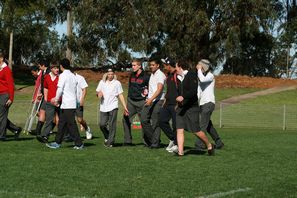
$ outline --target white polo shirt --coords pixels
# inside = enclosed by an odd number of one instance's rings
[[[203,105],[207,103],[211,102],[215,104],[215,99],[214,90],[215,82],[214,75],[210,72],[207,73],[205,77],[200,68],[198,71],[199,84],[198,87],[198,97],[199,105]]]
[[[154,73],[151,73],[150,79],[149,81],[148,98],[151,98],[157,90],[158,84],[158,83],[162,83],[160,84],[164,85],[166,78],[165,74],[159,69]],[[165,97],[164,88],[164,86],[160,95],[156,98],[153,100],[163,100]]]
[[[78,84],[77,85],[77,98],[78,102],[80,102],[82,95],[82,89],[84,89],[88,87],[88,85],[84,77],[76,73],[75,72],[75,76]]]
[[[123,93],[123,91],[121,83],[117,80],[114,79],[111,81],[106,80],[105,83],[102,79],[99,83],[96,89],[96,93],[97,92],[101,91],[103,94],[103,98],[101,99],[100,110],[102,112],[109,112],[117,108],[118,108],[118,98],[119,94]]]
[[[57,88],[56,96],[55,98],[57,102],[62,95],[62,103],[60,107],[62,109],[76,109],[77,107],[77,83],[75,75],[69,70],[64,70],[59,76],[59,78]]]

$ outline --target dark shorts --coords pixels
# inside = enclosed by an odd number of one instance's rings
[[[76,117],[83,118],[83,113],[84,109],[83,106],[80,106],[76,108],[76,113],[75,111]]]
[[[40,111],[38,110],[44,110],[45,112],[46,108],[46,102],[42,97],[42,100],[36,103],[36,110]]]
[[[46,110],[46,103],[44,99],[42,99],[42,103],[41,104],[40,109],[45,110]]]
[[[194,106],[189,108],[185,111],[181,111],[183,110],[179,107],[177,108],[176,121],[176,128],[179,129],[184,129],[187,131],[192,132],[196,132],[200,131],[199,122],[199,108],[198,106]]]

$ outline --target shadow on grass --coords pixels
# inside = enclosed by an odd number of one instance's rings
[[[14,136],[7,136],[6,140],[5,141],[5,142],[10,141],[26,141],[31,140],[36,138],[33,137],[20,137],[16,139],[15,140]]]
[[[208,152],[204,150],[203,150],[189,149],[191,150],[187,150],[184,154],[185,155],[204,155]]]
[[[85,148],[88,147],[95,146],[97,144],[93,143],[85,143],[83,144]],[[73,147],[75,145],[67,145],[69,146],[65,146],[68,147]]]

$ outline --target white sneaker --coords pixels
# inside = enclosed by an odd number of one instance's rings
[[[173,153],[173,152],[176,153],[178,152],[178,146],[177,145],[173,145],[168,151],[167,149],[168,152]]]
[[[90,140],[91,138],[92,140],[92,135],[90,127],[88,127],[88,129],[86,131],[86,139]]]
[[[166,148],[167,152],[168,151],[174,146],[174,141],[171,141],[171,139],[167,147]]]

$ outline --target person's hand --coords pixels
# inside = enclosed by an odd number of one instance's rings
[[[54,105],[54,106],[59,107],[59,105],[58,101],[54,98],[52,98],[50,102]]]
[[[8,107],[12,104],[12,100],[8,99],[6,103],[7,108]]]
[[[152,104],[153,100],[149,99],[147,99],[145,103],[145,106],[150,106]]]
[[[124,106],[124,114],[125,116],[129,116],[129,111],[126,106],[125,108]]]
[[[84,106],[84,101],[85,100],[81,99],[79,104],[81,105],[79,106]]]
[[[178,96],[176,99],[176,101],[180,103],[184,100],[183,96]]]
[[[42,98],[42,94],[40,93],[38,94],[37,95],[37,99],[40,101]]]
[[[102,98],[103,96],[103,95],[102,91],[98,91],[100,92],[97,92],[97,96],[98,98]]]
[[[202,65],[198,63],[196,66],[196,68],[197,70],[202,69]]]

